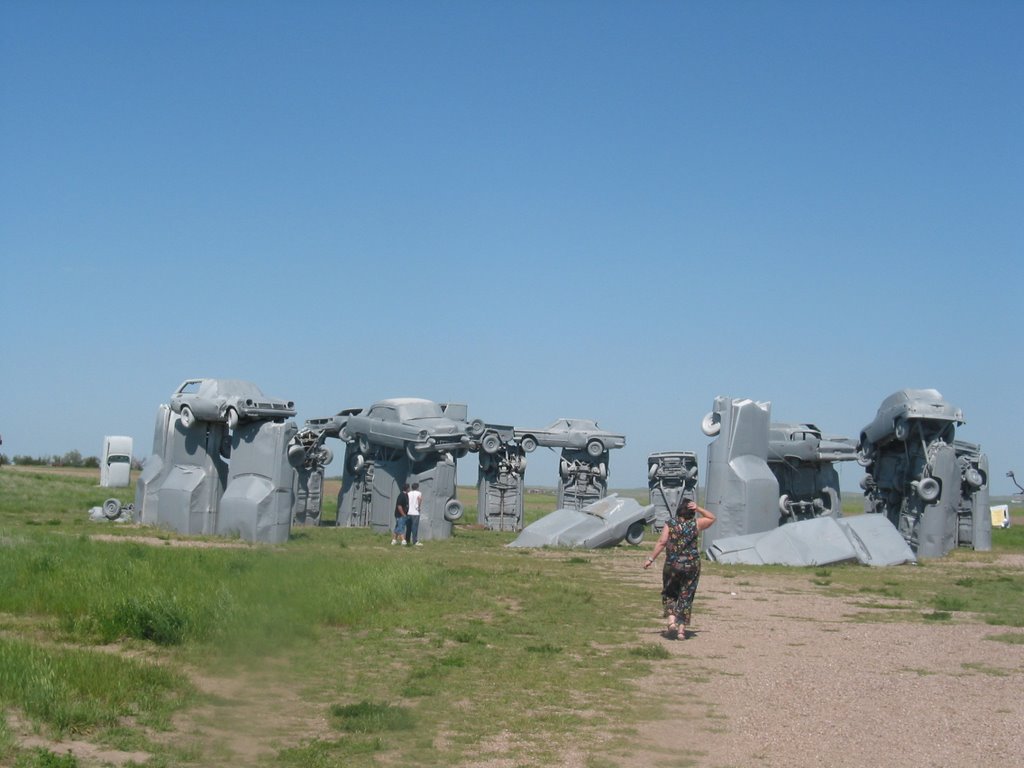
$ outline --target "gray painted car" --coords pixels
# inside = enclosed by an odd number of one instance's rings
[[[513,547],[565,547],[598,548],[613,547],[624,541],[635,546],[642,542],[645,527],[654,521],[654,505],[641,506],[635,499],[611,494],[580,509],[560,508],[527,526],[516,539],[506,546]]]
[[[965,423],[962,411],[945,401],[936,389],[902,389],[885,398],[881,404],[874,419],[861,431],[858,449],[861,455],[861,463],[866,464],[879,446],[894,441],[905,442],[916,428],[926,443],[940,437],[948,443],[952,442],[956,426]]]
[[[589,455],[596,458],[610,450],[625,447],[625,435],[611,433],[603,429],[594,420],[561,418],[543,429],[515,429],[515,436],[524,451],[531,452],[539,446],[585,449]]]
[[[231,429],[236,429],[240,421],[265,420],[280,422],[296,415],[294,402],[268,397],[254,383],[233,379],[197,378],[184,381],[170,398],[170,407],[173,412],[178,413],[184,426],[189,427],[196,421],[226,422]]]
[[[473,438],[481,435],[484,430],[483,421],[468,422],[448,416],[446,407],[433,401],[419,398],[392,398],[376,402],[364,411],[360,409],[346,412],[347,418],[339,433],[342,440],[357,445],[361,454],[369,453],[372,444],[405,450],[411,461],[419,461],[431,453],[452,452],[457,458],[466,454],[471,447]]]

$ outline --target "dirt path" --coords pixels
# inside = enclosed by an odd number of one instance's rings
[[[863,611],[854,600],[827,596],[808,583],[805,589],[790,577],[767,575],[728,579],[705,570],[694,614],[695,637],[684,642],[662,639],[655,620],[645,641],[663,644],[672,655],[641,685],[644,692],[670,699],[670,717],[642,725],[640,743],[647,745],[618,763],[624,768],[691,765],[721,768],[819,766],[884,767],[981,765],[990,768],[1020,766],[1024,756],[1024,646],[986,640],[986,636],[1009,631],[956,615],[955,623],[865,622],[852,616]],[[648,573],[653,600],[657,598],[660,574]]]

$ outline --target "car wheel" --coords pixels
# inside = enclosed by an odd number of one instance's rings
[[[594,458],[600,457],[605,451],[604,446],[601,441],[596,439],[588,442],[586,448],[589,455]]]
[[[121,504],[119,500],[115,499],[109,499],[104,502],[102,509],[104,516],[109,520],[115,520],[121,515]]]
[[[368,454],[370,450],[370,444],[368,438],[364,435],[361,434],[356,437],[357,446],[361,454]]]
[[[598,466],[597,471],[597,476],[602,479],[607,479],[607,467],[605,462],[601,462]]]
[[[974,489],[980,489],[984,484],[984,479],[980,471],[971,467],[965,474],[965,480],[970,487]]]
[[[479,419],[475,419],[469,423],[467,431],[471,437],[478,437],[484,433],[485,429],[485,425],[483,421]]]
[[[648,476],[649,481],[653,481],[656,477],[658,473],[659,469],[659,464],[656,462],[649,465]]]
[[[225,415],[228,427],[232,430],[238,429],[239,421],[238,411],[230,407],[226,409]]]
[[[873,446],[869,444],[865,444],[864,447],[859,449],[856,456],[857,463],[863,467],[868,467],[873,463],[874,457],[874,450]]]
[[[351,474],[355,475],[360,473],[365,465],[365,457],[361,454],[358,453],[351,456],[348,461],[348,467]]]
[[[290,465],[295,468],[301,467],[305,459],[305,449],[300,443],[294,442],[289,445],[287,449],[287,458]]]
[[[789,516],[791,512],[789,508],[789,498],[788,494],[782,494],[778,500],[778,506],[781,513],[785,516]]]
[[[184,427],[189,428],[196,422],[192,409],[186,405],[182,405],[180,413],[180,421]]]
[[[644,538],[646,525],[643,521],[637,521],[630,525],[627,531],[625,539],[628,544],[635,546],[641,544]]]
[[[318,451],[318,462],[322,467],[330,464],[333,459],[333,453],[331,449],[325,446]]]
[[[572,469],[571,465],[568,461],[564,459],[560,461],[560,474],[564,477],[569,477]]]
[[[520,474],[524,474],[527,466],[527,461],[525,456],[519,456],[516,464],[516,468]]]
[[[917,493],[925,502],[932,502],[939,498],[941,487],[939,483],[935,478],[927,477],[919,481],[917,487]]]
[[[450,522],[454,522],[458,520],[463,516],[464,508],[461,502],[456,499],[450,499],[447,503],[444,509],[444,519]]]
[[[714,412],[710,412],[703,417],[701,424],[701,429],[704,434],[709,437],[713,437],[719,434],[721,427],[720,415]]]
[[[520,444],[523,450],[528,453],[533,452],[537,447],[537,440],[532,436],[527,435],[521,438]]]
[[[481,443],[481,447],[486,454],[494,454],[501,448],[501,440],[498,434],[494,432],[489,432],[483,436]]]
[[[841,517],[841,498],[839,492],[829,486],[825,486],[821,492],[821,509],[820,516]]]
[[[894,435],[897,440],[901,441],[905,441],[909,435],[909,424],[904,420],[900,419],[895,422],[894,427]]]

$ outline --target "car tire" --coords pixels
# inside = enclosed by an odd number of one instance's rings
[[[496,454],[501,447],[501,440],[499,436],[496,432],[488,432],[483,437],[481,441],[481,449],[488,454]]]
[[[368,454],[370,451],[370,443],[368,439],[365,435],[360,434],[356,436],[356,442],[360,453],[364,454]]]
[[[525,456],[519,456],[515,464],[517,470],[520,475],[524,474],[527,466],[527,460]]]
[[[122,506],[119,500],[111,498],[105,501],[102,507],[103,515],[109,520],[116,520],[121,514]]]
[[[594,458],[600,457],[605,451],[604,444],[599,440],[595,439],[588,442],[586,446],[587,453]]]
[[[894,424],[894,435],[897,440],[901,441],[905,441],[909,435],[909,425],[904,419],[898,419]]]
[[[917,482],[917,492],[921,499],[927,502],[934,502],[939,496],[941,492],[941,486],[937,479],[930,477],[926,477]]]
[[[225,412],[225,419],[228,426],[232,431],[237,430],[239,423],[239,415],[236,409],[228,407]]]
[[[704,434],[709,437],[714,437],[718,435],[721,429],[720,415],[714,412],[708,412],[703,418],[701,422],[701,429]]]
[[[791,515],[791,511],[788,506],[789,500],[789,494],[782,494],[778,500],[778,505],[779,509],[783,516],[789,517]]]
[[[533,452],[537,447],[537,440],[532,436],[528,435],[521,438],[520,443],[523,450],[527,453]]]
[[[562,459],[559,464],[560,475],[566,478],[570,476],[572,469],[571,465],[566,459]]]
[[[974,468],[969,468],[964,475],[966,483],[972,488],[976,490],[981,488],[984,484],[984,478],[981,472]]]
[[[287,458],[289,463],[294,469],[302,466],[305,460],[305,448],[299,442],[292,442],[287,449]]]
[[[821,492],[821,497],[822,509],[819,516],[830,516],[836,518],[841,517],[841,496],[838,491],[829,486],[825,486]]]
[[[606,479],[608,474],[607,470],[607,466],[605,462],[600,462],[597,468],[597,476],[601,479]]]
[[[318,462],[321,466],[325,466],[329,464],[333,461],[333,451],[328,447],[325,446],[320,448],[318,455]]]
[[[648,476],[649,482],[654,481],[658,473],[659,469],[659,465],[656,461],[655,463],[650,464],[648,471]]]
[[[182,405],[180,413],[180,421],[185,428],[189,428],[192,427],[196,420],[192,409],[186,405]]]
[[[865,448],[858,449],[856,457],[857,464],[863,467],[868,467],[874,462],[874,448],[870,445],[865,445]]]
[[[464,512],[464,508],[461,502],[456,499],[451,499],[446,504],[444,510],[444,519],[450,522],[454,522],[462,518]]]
[[[365,458],[363,454],[357,453],[351,456],[348,461],[348,469],[351,474],[356,475],[362,471],[365,465]]]
[[[643,521],[637,521],[630,525],[626,534],[625,541],[632,546],[637,546],[642,543],[645,534],[646,526]]]
[[[485,430],[485,425],[483,421],[479,419],[473,419],[468,426],[467,431],[470,436],[475,438],[481,436]]]

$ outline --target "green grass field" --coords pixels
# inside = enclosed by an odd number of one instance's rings
[[[87,510],[110,496],[132,501],[135,489],[98,489],[95,474],[3,468],[0,472],[0,723],[0,766],[77,766],[77,758],[19,744],[15,731],[26,726],[51,739],[81,738],[107,749],[142,751],[150,766],[318,766],[453,765],[491,747],[528,765],[554,764],[569,745],[588,744],[588,734],[601,732],[627,744],[638,722],[656,713],[658,704],[639,695],[635,682],[650,672],[666,650],[638,641],[639,630],[660,619],[649,585],[615,577],[616,551],[531,551],[504,548],[514,536],[459,524],[453,537],[413,551],[387,547],[388,538],[363,529],[296,528],[287,544],[252,546],[212,539],[175,547],[183,537],[153,529],[88,521]],[[950,557],[974,561],[969,574],[950,586],[945,568],[892,568],[769,569],[773,573],[869,604],[895,596],[919,606],[919,612],[891,611],[895,623],[969,610],[993,625],[1007,627],[1007,642],[1019,642],[1012,628],[1024,626],[1023,574],[994,565],[997,552],[1024,551],[1024,528],[994,531],[995,553],[955,552]],[[274,729],[273,750],[241,762],[204,726],[211,717],[244,735]],[[274,714],[277,698],[327,721],[327,735],[286,728]],[[211,688],[211,680],[248,681],[249,690],[269,691],[247,718],[231,721],[242,697],[232,689]],[[527,494],[527,522],[554,509],[554,494]],[[475,520],[475,489],[459,489],[470,521]],[[742,579],[745,569],[707,564],[708,571]],[[507,733],[519,734],[512,744],[500,743]],[[605,765],[595,753],[587,765]]]

